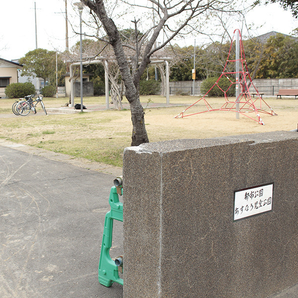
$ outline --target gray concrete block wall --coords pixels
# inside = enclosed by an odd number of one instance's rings
[[[294,78],[290,79],[256,79],[252,81],[260,93],[264,93],[264,95],[270,96],[274,96],[278,93],[279,89],[298,89],[298,80],[297,78]]]
[[[170,91],[170,95],[192,95],[193,93],[193,81],[177,81],[175,82],[169,82]],[[200,89],[202,81],[197,80],[196,82],[195,80],[195,95],[200,95],[201,93],[201,89]]]
[[[89,82],[83,81],[83,96],[92,96],[94,95],[94,91],[93,82]],[[74,93],[75,97],[80,97],[80,82],[76,82],[78,81],[74,82]]]
[[[148,144],[127,148],[124,153],[124,260],[125,264],[124,283],[124,297],[205,297],[212,298],[267,297],[298,282],[298,187],[297,183],[298,153],[298,132],[274,132],[270,133],[201,140],[180,140]],[[268,212],[233,222],[234,198],[234,191],[274,182],[273,210]]]

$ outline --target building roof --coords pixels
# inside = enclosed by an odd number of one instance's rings
[[[272,31],[258,36],[256,37],[255,38],[259,40],[259,41],[263,43],[263,42],[265,43],[270,37],[275,36],[278,34],[280,34],[286,37],[291,37],[289,38],[298,39],[294,37],[293,36],[281,33],[274,31]]]
[[[8,63],[15,65],[16,66],[23,67],[23,65],[17,62],[11,61],[1,58],[0,59],[0,65],[2,61],[3,62]]]

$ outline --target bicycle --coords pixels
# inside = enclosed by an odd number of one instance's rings
[[[36,99],[32,99],[35,98],[31,95],[28,95],[22,100],[14,103],[12,107],[12,110],[14,114],[24,116],[28,115],[32,110],[36,115],[36,107],[39,102],[41,106],[46,115],[47,115],[47,112],[44,104],[42,100],[42,96],[40,95],[38,95]]]

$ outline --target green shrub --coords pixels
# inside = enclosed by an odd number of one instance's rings
[[[53,97],[56,93],[56,87],[54,86],[48,85],[50,86],[44,86],[46,87],[42,88],[41,92],[44,97]]]
[[[201,87],[201,94],[206,94],[209,90],[208,96],[218,97],[222,97],[224,96],[224,92],[222,91],[226,91],[228,96],[235,96],[235,84],[231,85],[232,84],[230,80],[227,77],[223,76],[219,81],[217,85],[215,85],[210,91],[210,88],[214,85],[218,78],[219,77],[212,77],[208,78],[202,82]],[[236,80],[232,79],[233,83]]]
[[[140,95],[153,95],[160,94],[160,82],[153,80],[141,80],[140,83]]]
[[[23,97],[27,95],[31,95],[35,94],[35,89],[34,85],[30,82],[25,82],[27,83],[13,83],[7,86],[5,90],[5,93],[8,98],[19,98]]]
[[[93,82],[94,94],[94,95],[101,96],[99,95],[104,95],[105,93],[105,84],[99,76],[95,77],[90,80]]]

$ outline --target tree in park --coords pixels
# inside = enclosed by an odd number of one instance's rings
[[[264,45],[264,53],[261,60],[256,74],[256,78],[294,78],[298,76],[298,71],[296,66],[298,62],[298,44],[294,38],[280,34],[278,34],[269,38]]]
[[[278,3],[285,9],[291,9],[292,13],[295,18],[298,18],[298,4],[297,0],[266,0],[265,3],[265,4],[272,3]],[[254,4],[254,5],[258,5],[261,4],[262,1],[260,0],[256,0]]]
[[[56,51],[49,51],[45,49],[36,49],[31,51],[30,51],[23,57],[19,61],[23,66],[22,72],[22,76],[35,76],[39,78],[42,78],[45,82],[48,81],[53,85],[55,85],[56,65]],[[60,76],[60,81],[62,81],[62,73],[65,74],[65,67],[63,62],[58,56],[58,67]]]
[[[153,55],[172,41],[176,36],[191,31],[198,30],[202,31],[204,20],[210,18],[212,14],[218,11],[235,11],[233,6],[238,1],[196,0],[170,0],[166,1],[154,0],[140,1],[128,0],[114,1],[94,0],[81,0],[81,2],[89,8],[93,19],[94,24],[98,25],[98,29],[102,25],[106,35],[105,41],[112,46],[120,71],[121,77],[125,86],[125,96],[130,104],[131,116],[133,128],[131,145],[136,146],[149,141],[145,126],[144,111],[139,98],[139,86],[141,77],[150,62]],[[123,17],[116,16],[117,9],[122,13],[129,9],[130,17],[129,22],[132,21],[134,26],[134,46],[127,44],[120,33],[121,29],[121,22],[127,21]],[[164,40],[157,44],[159,35]],[[130,49],[129,56],[126,49]],[[139,30],[144,34],[139,35]],[[141,18],[142,22],[137,18]]]

